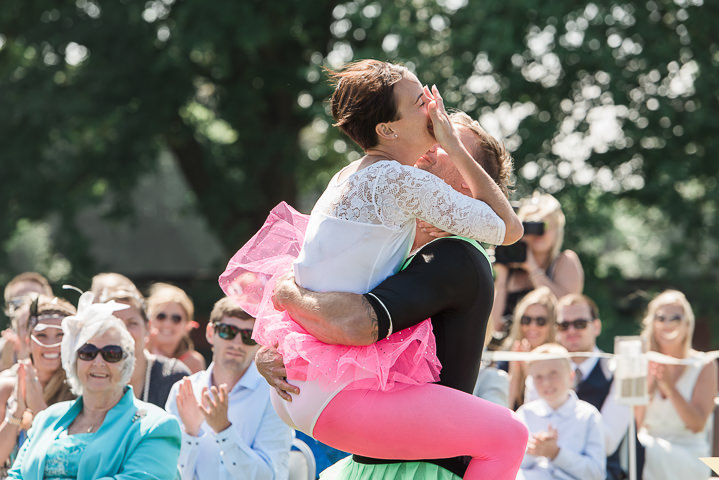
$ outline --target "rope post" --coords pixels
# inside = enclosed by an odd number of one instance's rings
[[[636,468],[636,430],[634,410],[634,406],[647,405],[649,401],[647,386],[648,362],[644,354],[646,350],[645,342],[640,336],[617,336],[615,340],[614,356],[615,367],[614,382],[617,382],[616,397],[618,403],[626,405],[630,410],[630,420],[627,437],[629,449],[629,480],[636,480],[637,475]]]

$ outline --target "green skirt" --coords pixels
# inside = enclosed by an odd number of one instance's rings
[[[352,457],[346,457],[323,471],[320,475],[320,480],[419,480],[423,479],[434,480],[462,480],[458,476],[443,468],[427,462],[409,462],[385,464],[363,464],[352,461]]]

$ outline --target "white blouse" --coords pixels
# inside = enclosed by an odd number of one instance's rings
[[[457,192],[438,177],[422,170],[392,161],[379,161],[339,180],[340,171],[335,175],[313,209],[307,229],[302,250],[294,265],[296,281],[304,287],[317,291],[344,291],[365,294],[387,277],[397,272],[409,252],[414,239],[416,219],[423,220],[453,234],[496,245],[502,243],[505,233],[505,223],[486,203]]]

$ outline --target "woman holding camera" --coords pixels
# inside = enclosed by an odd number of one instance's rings
[[[535,193],[532,197],[523,200],[518,211],[518,216],[525,226],[525,233],[521,241],[526,247],[526,256],[519,255],[515,258],[501,258],[493,264],[495,272],[495,300],[490,318],[497,333],[502,333],[502,339],[510,331],[514,308],[525,295],[536,288],[546,286],[558,298],[570,293],[581,293],[583,289],[584,273],[579,257],[573,250],[561,250],[564,234],[565,218],[559,202],[552,195]]]

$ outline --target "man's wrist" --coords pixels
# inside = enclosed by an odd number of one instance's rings
[[[225,423],[221,424],[218,428],[212,427],[216,434],[219,434],[225,431],[231,427],[232,424],[228,419]]]

